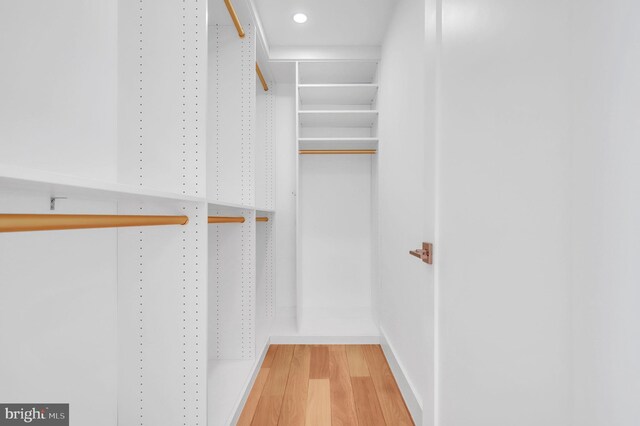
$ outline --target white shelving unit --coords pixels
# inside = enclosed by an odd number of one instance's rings
[[[308,61],[308,62],[298,62],[298,78],[297,82],[299,85],[314,84],[345,84],[349,85],[358,84],[370,84],[377,83],[378,63],[374,61]]]
[[[268,63],[259,63],[270,87],[266,92],[256,79],[255,62],[266,57],[263,40],[244,2],[235,2],[246,35],[241,39],[229,18],[223,2],[211,5],[208,43],[209,63],[208,80],[207,191],[208,213],[212,216],[243,216],[244,223],[210,224],[207,229],[209,251],[207,260],[209,289],[208,348],[208,426],[235,424],[234,419],[253,380],[253,373],[266,350],[270,333],[270,320],[274,315],[275,301],[275,93],[277,89],[269,77]],[[256,218],[265,216],[269,220],[257,222]]]
[[[291,342],[314,343],[355,343],[378,342],[379,334],[373,301],[375,237],[374,233],[377,156],[373,155],[300,155],[297,164],[297,326],[293,326],[285,319],[278,320],[273,329],[272,341],[283,343]],[[298,62],[296,71],[297,81],[296,89],[297,149],[326,150],[365,149],[378,149],[377,126],[377,62]],[[337,241],[341,244],[328,243]]]
[[[378,112],[377,107],[378,86],[377,81],[377,62],[319,62],[302,62],[298,63],[297,100],[298,139],[298,149],[377,149],[378,144],[377,133]]]
[[[324,137],[326,138],[319,137],[317,138],[299,138],[299,149],[310,149],[314,150],[319,149],[328,149],[332,150],[337,149],[377,149],[378,143],[378,138],[372,137],[351,137],[353,138],[345,137]]]
[[[204,115],[206,60],[206,4],[201,0],[190,0],[172,4],[109,2],[96,9],[79,0],[72,0],[56,7],[57,18],[32,12],[50,6],[44,1],[17,3],[0,16],[3,38],[13,40],[3,71],[3,95],[0,101],[4,125],[0,126],[0,213],[22,214],[185,215],[189,224],[133,228],[0,233],[0,340],[21,343],[4,347],[0,355],[1,401],[56,401],[69,403],[74,423],[110,426],[115,424],[206,425],[207,266],[206,221],[204,126],[198,119]],[[54,211],[50,207],[51,197],[57,198]]]
[[[25,191],[40,194],[51,197],[63,198],[78,198],[90,200],[119,201],[170,201],[205,202],[202,197],[156,190],[144,187],[124,184],[50,172],[7,165],[0,165],[0,187],[7,189],[12,189],[19,192]]]
[[[301,127],[313,127],[334,128],[338,127],[359,128],[373,128],[377,121],[378,111],[358,110],[312,110],[308,111],[299,111],[299,123]]]
[[[256,210],[255,206],[251,205],[246,205],[215,200],[213,200],[208,202],[209,211],[212,215],[215,210],[225,209],[248,210]]]
[[[325,109],[330,106],[343,109],[353,109],[357,110],[364,109],[371,109],[374,104],[377,97],[378,88],[378,84],[302,84],[298,85],[301,109]]]
[[[0,214],[31,214],[185,215],[189,224],[135,228],[1,233],[0,238],[0,340],[21,342],[0,352],[1,401],[57,401],[70,403],[74,422],[99,426],[134,424],[209,426],[228,424],[236,413],[268,342],[275,303],[275,85],[269,93],[256,86],[255,62],[260,48],[254,24],[243,15],[246,37],[240,40],[232,26],[207,21],[207,2],[192,0],[167,4],[122,2],[95,8],[76,0],[57,6],[61,19],[51,20],[49,14],[33,15],[33,7],[49,7],[39,0],[28,5],[18,4],[0,18],[4,34],[16,39],[2,77],[12,85],[0,100],[4,124],[0,133]],[[244,223],[207,224],[207,216],[244,216]],[[24,31],[25,22],[48,33],[44,39],[39,31]],[[267,222],[256,222],[257,215],[269,217]],[[268,63],[261,63],[264,74],[269,75]],[[50,210],[51,198],[56,198],[55,211]]]

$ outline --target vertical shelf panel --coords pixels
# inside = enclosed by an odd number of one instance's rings
[[[211,201],[217,201],[249,205],[255,205],[255,143],[256,121],[256,86],[255,75],[256,41],[255,28],[251,25],[245,25],[246,36],[240,40],[234,27],[230,26],[215,25],[211,27],[209,47],[209,71],[211,79],[208,90],[209,110],[208,121],[210,125],[208,136],[207,168],[208,173],[207,198]]]
[[[118,421],[123,424],[206,425],[207,382],[206,378],[207,358],[207,278],[206,203],[178,201],[162,203],[135,201],[119,203],[119,212],[136,214],[166,212],[189,215],[190,221],[185,227],[163,229],[121,230],[118,234],[118,270],[119,370]],[[206,0],[186,0],[179,2],[154,2],[142,0],[135,2],[119,1],[119,181],[143,188],[158,188],[186,196],[205,196],[205,117],[207,46]]]
[[[161,189],[182,194],[197,195],[204,191],[204,161],[200,158],[204,153],[204,107],[206,80],[206,0],[189,0],[182,2],[133,2],[120,1],[119,20],[119,107],[118,122],[119,180],[125,183]]]
[[[186,214],[191,220],[184,226],[137,229],[130,228],[118,230],[118,279],[119,365],[119,421],[128,423],[173,424],[205,425],[206,393],[206,273],[204,261],[206,257],[206,210],[203,204],[191,203],[186,205],[126,202],[119,205],[119,214],[141,214],[151,212],[170,214]]]
[[[269,218],[267,222],[260,222],[256,224],[256,297],[257,301],[256,308],[256,349],[259,353],[268,339],[271,324],[275,317],[276,304],[275,285],[275,227],[274,223],[275,217],[274,213],[257,211],[257,216]]]
[[[302,82],[301,75],[301,70],[302,64],[296,61],[295,68],[295,102],[296,138],[296,187],[295,191],[296,203],[296,212],[295,216],[296,224],[296,329],[303,320],[303,300],[304,290],[303,275],[300,266],[303,259],[301,235],[301,227],[302,219],[300,214],[301,210],[300,177],[300,156],[297,154],[300,148],[301,127],[299,121],[300,101],[299,86]]]
[[[275,205],[275,127],[274,117],[275,115],[275,94],[276,86],[270,82],[269,84],[270,90],[265,92],[259,86],[257,94],[257,127],[256,150],[256,207],[267,209],[273,209]]]
[[[208,212],[213,216],[245,216],[245,223],[213,224],[208,225],[210,293],[209,298],[209,327],[211,331],[209,343],[210,359],[214,360],[237,359],[253,359],[255,352],[255,319],[256,241],[255,237],[256,227],[255,210],[213,209]]]

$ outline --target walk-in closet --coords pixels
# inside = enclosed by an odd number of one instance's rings
[[[640,2],[634,0],[84,0],[0,0],[0,425],[119,426],[486,426],[640,426],[640,119]]]

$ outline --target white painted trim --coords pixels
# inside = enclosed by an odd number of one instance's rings
[[[272,344],[303,344],[307,345],[312,344],[381,344],[381,336],[313,336],[303,335],[299,336],[295,335],[296,336],[271,336],[270,340]]]
[[[262,46],[268,58],[270,52],[270,47],[259,15],[257,9],[253,0],[248,0],[248,7],[252,16],[253,21],[257,29],[258,39]]]
[[[267,339],[259,357],[255,361],[251,374],[247,380],[241,394],[232,411],[232,415],[227,424],[230,425],[235,425],[238,421],[251,390],[254,384],[271,342]]]
[[[270,60],[276,62],[309,61],[378,61],[381,56],[381,50],[380,46],[271,46],[269,54]]]
[[[397,357],[382,327],[380,327],[381,334],[380,343],[399,388],[416,425],[421,425],[423,415],[422,404],[418,397],[414,387],[406,374],[401,362]]]

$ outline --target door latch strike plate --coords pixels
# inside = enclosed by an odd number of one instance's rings
[[[433,243],[423,242],[422,245],[422,249],[418,249],[410,251],[409,253],[414,256],[421,259],[424,262],[428,264],[433,264]]]

